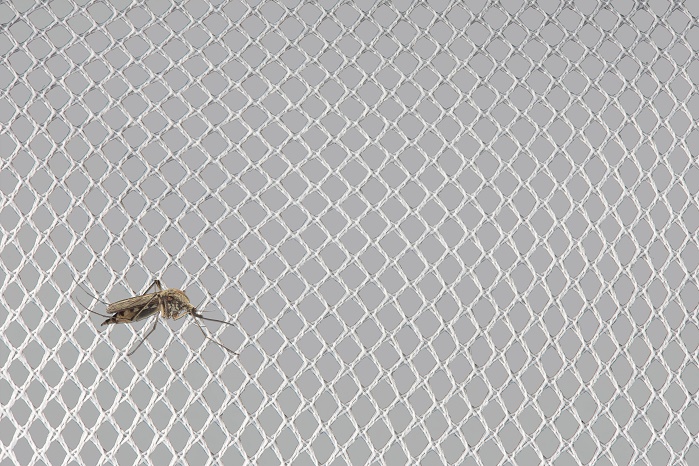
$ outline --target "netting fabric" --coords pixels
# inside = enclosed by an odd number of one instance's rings
[[[17,0],[0,2],[0,453],[1,465],[124,464],[279,464],[654,465],[699,464],[698,271],[698,97],[699,2],[674,0],[260,1]],[[103,327],[85,308],[104,313],[105,304],[141,293],[156,279],[184,291],[209,317],[231,321],[233,326],[205,321],[207,331],[240,354],[234,357],[204,337],[190,318],[161,323],[135,355],[125,355],[151,323]]]

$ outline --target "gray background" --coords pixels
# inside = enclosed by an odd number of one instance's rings
[[[699,223],[697,150],[699,3],[660,1],[485,1],[303,2],[297,1],[70,1],[32,2],[21,0],[0,3],[0,292],[0,459],[8,464],[420,464],[699,464],[697,279]],[[105,307],[76,285],[73,277],[91,293],[110,302],[142,292],[155,278],[182,289],[212,317],[229,319],[234,326],[206,325],[241,356],[232,357],[205,339],[189,319],[162,323],[136,355],[124,356],[150,324],[104,328],[78,302],[101,312]]]

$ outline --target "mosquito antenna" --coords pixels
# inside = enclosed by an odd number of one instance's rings
[[[153,333],[156,328],[159,318],[156,317],[154,323],[152,327],[136,346],[136,347],[127,353],[127,356],[130,356],[135,353],[138,348],[140,348],[149,336]]]
[[[76,299],[81,306],[86,310],[91,313],[98,315],[102,317],[106,317],[107,318],[111,317],[111,316],[99,313],[88,308],[76,297]]]
[[[192,311],[192,316],[195,317],[194,321],[206,339],[210,340],[234,355],[238,355],[238,353],[232,350],[226,346],[207,335],[204,331],[200,323],[196,320],[196,317],[202,318],[206,320],[212,320],[218,322],[227,323],[227,322],[204,318],[197,314]]]

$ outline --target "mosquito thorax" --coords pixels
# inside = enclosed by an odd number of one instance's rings
[[[184,292],[178,289],[173,288],[162,291],[168,300],[180,303],[183,305],[191,304],[188,298]]]

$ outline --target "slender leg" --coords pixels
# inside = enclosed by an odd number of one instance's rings
[[[149,293],[152,289],[156,288],[158,292],[162,291],[162,286],[160,280],[154,280],[154,281],[151,285],[142,295],[144,295],[149,294]]]
[[[127,352],[127,356],[134,354],[137,349],[143,344],[150,334],[152,334],[156,327],[159,320],[157,316],[154,320],[154,324],[152,327],[142,339],[135,348],[133,348],[128,354]]]
[[[171,315],[170,318],[174,319],[172,320],[177,320],[191,313],[189,312],[191,311],[183,310],[181,311],[180,311]]]

